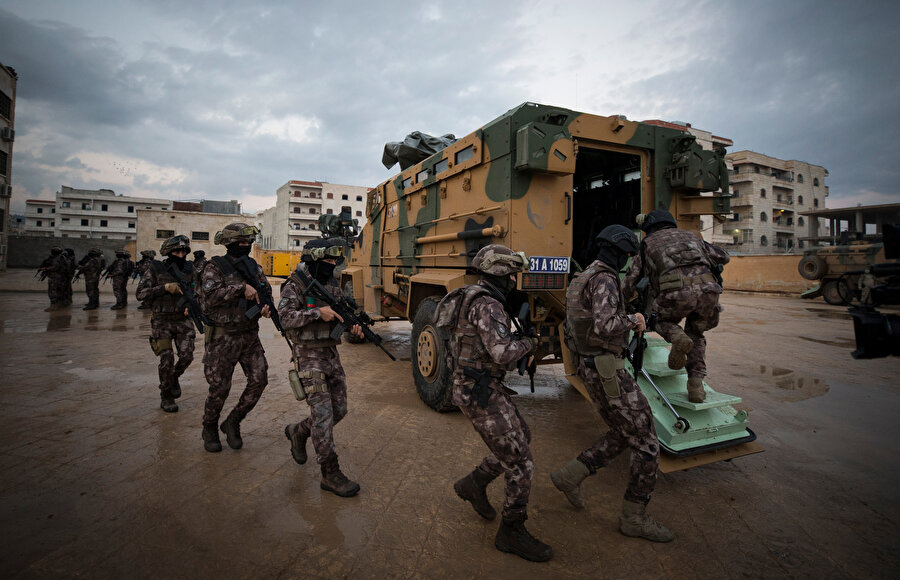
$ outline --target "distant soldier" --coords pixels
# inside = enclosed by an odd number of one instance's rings
[[[99,308],[99,280],[101,272],[105,269],[106,263],[102,249],[98,247],[94,247],[89,252],[79,263],[76,269],[83,274],[88,302],[82,310],[92,310]]]
[[[76,269],[76,262],[75,253],[72,248],[66,248],[63,255],[66,261],[67,271],[66,280],[63,286],[64,292],[64,305],[71,305],[73,296],[72,277],[74,276]]]
[[[144,250],[140,252],[142,258],[135,264],[135,268],[132,274],[133,278],[139,277],[141,278],[145,277],[147,269],[150,268],[156,255],[156,251],[151,249],[152,250]],[[150,308],[150,304],[143,301],[137,309],[146,309]]]
[[[195,275],[195,286],[199,287],[200,283],[200,274],[207,261],[205,257],[205,251],[201,250],[193,251],[193,267]]]
[[[168,239],[162,243],[160,254],[166,259],[162,261],[151,260],[149,267],[144,270],[137,291],[137,299],[147,304],[151,309],[151,332],[150,343],[154,354],[159,357],[158,371],[161,409],[168,413],[179,411],[175,400],[181,396],[179,378],[186,370],[193,360],[195,333],[194,327],[180,303],[181,288],[170,268],[175,268],[190,280],[194,274],[186,258],[190,250],[188,238],[182,234]],[[178,359],[176,364],[173,346],[177,350]]]
[[[491,452],[474,471],[454,484],[454,489],[459,497],[471,503],[476,512],[485,519],[493,520],[497,514],[485,495],[488,484],[502,474],[506,481],[506,498],[502,513],[502,522],[495,538],[495,548],[532,561],[546,561],[552,557],[552,548],[532,536],[525,527],[534,466],[530,445],[530,430],[507,393],[502,382],[509,367],[535,350],[534,339],[513,337],[510,320],[504,305],[516,284],[516,274],[527,269],[527,257],[502,245],[492,244],[478,250],[471,265],[482,274],[478,284],[462,287],[444,297],[437,309],[436,324],[451,330],[450,351],[457,367],[453,371],[452,400],[470,421]]]
[[[51,248],[51,255],[43,261],[38,270],[41,274],[41,279],[47,278],[48,282],[48,295],[50,302],[50,306],[44,310],[48,312],[64,307],[66,298],[65,285],[69,268],[68,261],[65,257],[64,251],[62,247],[57,245]]]
[[[688,376],[687,387],[690,402],[703,403],[706,395],[702,380],[707,374],[705,359],[706,343],[704,332],[718,326],[720,310],[719,297],[723,290],[713,271],[721,272],[721,266],[729,262],[729,256],[725,250],[706,242],[695,233],[679,229],[673,216],[665,210],[652,210],[640,224],[645,233],[640,252],[631,263],[622,285],[627,298],[633,296],[639,281],[645,277],[649,278],[649,295],[646,302],[650,312],[659,314],[655,331],[672,344],[667,365],[672,369],[686,368]],[[678,324],[685,318],[684,330]]]
[[[347,414],[347,389],[344,372],[337,349],[340,339],[332,339],[330,334],[343,319],[326,304],[305,297],[306,286],[297,274],[292,274],[282,286],[278,310],[288,338],[293,343],[293,355],[306,401],[310,408],[310,415],[303,421],[285,426],[285,436],[290,440],[292,457],[300,465],[307,461],[306,442],[311,436],[322,475],[320,488],[343,497],[349,497],[358,493],[361,487],[341,473],[333,437],[333,427]],[[324,286],[339,301],[342,297],[342,292],[333,274],[335,266],[343,262],[343,240],[339,238],[327,239],[313,239],[305,244],[297,269],[305,272]],[[354,325],[350,332],[363,337],[359,326]]]
[[[238,402],[220,427],[232,449],[240,449],[243,443],[239,427],[240,423],[258,402],[268,382],[267,373],[268,366],[259,337],[258,316],[248,320],[246,314],[249,308],[258,302],[258,292],[255,286],[247,283],[238,269],[237,259],[248,257],[258,284],[265,285],[267,281],[260,267],[248,255],[259,231],[257,227],[241,223],[232,223],[216,234],[214,244],[226,246],[227,255],[214,257],[207,262],[201,274],[201,284],[198,293],[206,315],[213,321],[206,331],[206,348],[204,358],[204,373],[209,385],[209,393],[204,410],[202,438],[206,452],[218,452],[222,449],[218,431],[220,414],[231,388],[235,366],[239,363],[247,379],[247,384]],[[269,306],[264,306],[259,314],[270,317]]]
[[[551,480],[558,489],[564,492],[571,504],[580,509],[585,505],[580,493],[580,484],[588,476],[605,466],[626,449],[630,449],[630,480],[624,496],[622,514],[619,520],[619,530],[623,535],[643,538],[657,542],[668,542],[675,538],[673,533],[645,513],[656,483],[660,449],[649,404],[633,377],[625,369],[624,355],[630,330],[641,332],[646,328],[643,314],[627,314],[618,274],[630,257],[636,254],[639,246],[636,236],[625,226],[614,225],[604,228],[596,238],[597,258],[588,268],[573,278],[567,290],[566,305],[565,341],[577,359],[577,372],[597,410],[609,429],[596,443],[562,468],[551,473]]]
[[[132,274],[135,268],[135,264],[130,258],[130,253],[123,248],[115,250],[116,259],[110,266],[108,275],[112,280],[113,290],[116,302],[111,308],[113,311],[127,307],[127,286],[129,278]]]

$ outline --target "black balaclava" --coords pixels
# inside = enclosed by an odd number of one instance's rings
[[[336,264],[332,264],[323,260],[316,260],[309,264],[308,269],[313,276],[319,283],[324,284],[331,280]]]
[[[168,260],[176,265],[180,270],[184,268],[186,261],[186,256],[182,257],[178,256],[173,253],[168,254]]]
[[[63,251],[64,250],[58,249],[51,249],[51,255],[55,256],[60,255]]]
[[[621,271],[625,266],[628,260],[628,255],[617,248],[616,247],[606,243],[601,243],[597,255],[597,260],[602,262],[613,268],[617,271]]]
[[[252,245],[242,246],[237,242],[226,245],[227,254],[234,258],[238,258],[249,255],[252,247]]]
[[[511,291],[516,288],[516,279],[511,279],[509,274],[500,276],[486,273],[482,273],[482,279],[488,283],[501,293],[503,298],[506,299]]]

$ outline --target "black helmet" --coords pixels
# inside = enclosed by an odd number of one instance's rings
[[[643,216],[639,215],[636,220],[638,224],[645,233],[650,233],[658,229],[662,229],[672,227],[677,227],[677,222],[670,212],[663,210],[657,209],[652,211],[648,214]]]
[[[633,232],[625,226],[619,225],[611,225],[604,228],[595,238],[595,244],[601,247],[606,246],[614,248],[624,254],[629,255],[635,255],[639,249],[639,243],[637,238]]]
[[[344,259],[344,247],[346,244],[342,238],[319,238],[311,240],[304,245],[301,255],[301,261],[309,263],[327,258],[331,258],[335,259],[337,264],[343,263]]]
[[[195,259],[200,259],[204,257],[205,257],[205,251],[201,250],[193,251],[193,255]]]

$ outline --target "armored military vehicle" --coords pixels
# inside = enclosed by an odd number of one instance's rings
[[[885,262],[884,244],[879,242],[855,241],[839,245],[806,249],[798,265],[798,271],[806,280],[819,281],[819,285],[805,292],[800,296],[810,299],[822,296],[828,304],[837,305],[849,304],[859,298],[858,282],[859,278],[858,271],[874,264]]]
[[[593,260],[592,239],[608,224],[622,224],[636,229],[635,216],[655,208],[669,209],[683,228],[699,231],[699,216],[730,213],[728,179],[723,150],[704,151],[692,135],[681,130],[526,102],[407,168],[368,192],[367,218],[340,282],[369,313],[412,321],[412,369],[419,397],[436,411],[452,410],[448,337],[432,323],[437,304],[447,292],[479,279],[467,270],[477,250],[490,243],[501,243],[530,256],[530,271],[519,276],[518,288],[527,294],[533,323],[540,329],[539,364],[565,364],[567,379],[587,397],[560,333],[565,316],[565,292],[571,276]],[[661,443],[670,454],[684,455],[730,447],[735,455],[746,453],[732,448],[754,438],[745,414],[731,407],[741,399],[711,391],[703,404],[687,401],[685,371],[671,371],[666,365],[667,343],[656,337],[644,357],[647,373],[637,377],[653,408]]]

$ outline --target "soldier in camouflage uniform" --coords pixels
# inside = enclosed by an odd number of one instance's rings
[[[112,278],[113,292],[117,302],[109,309],[116,310],[127,307],[127,286],[129,278],[133,272],[135,267],[134,263],[130,258],[130,253],[123,248],[115,250],[116,259],[110,267],[108,275],[111,280]]]
[[[132,275],[142,278],[146,275],[146,272],[153,262],[156,255],[156,251],[151,249],[152,250],[144,250],[140,252],[142,257],[135,265],[135,269]],[[150,307],[149,303],[143,301],[137,309],[149,309]]]
[[[729,261],[729,255],[724,250],[701,239],[697,234],[679,229],[673,216],[665,210],[653,210],[642,220],[642,228],[645,233],[640,252],[631,263],[623,283],[625,295],[631,297],[640,278],[649,277],[650,287],[649,313],[658,313],[656,332],[672,344],[667,365],[673,369],[686,368],[688,376],[687,388],[690,402],[700,403],[706,400],[703,379],[707,375],[705,359],[706,343],[704,332],[718,326],[720,310],[719,299],[723,289],[711,271]],[[678,324],[686,318],[684,329]]]
[[[307,461],[306,442],[311,436],[322,475],[320,488],[346,498],[355,495],[361,490],[358,484],[350,480],[341,472],[333,438],[333,427],[347,414],[347,386],[337,347],[341,339],[331,339],[330,333],[343,319],[326,304],[304,297],[306,286],[297,274],[292,274],[282,286],[278,308],[288,339],[293,345],[293,355],[306,401],[310,408],[310,416],[298,423],[285,426],[285,436],[290,440],[292,457],[299,465]],[[320,238],[306,242],[297,268],[319,282],[339,301],[342,297],[342,292],[333,274],[335,266],[343,261],[343,240],[336,238],[324,239]],[[362,338],[362,330],[355,324],[350,331]]]
[[[517,273],[525,270],[528,263],[524,255],[501,245],[491,244],[479,250],[471,265],[483,275],[479,283],[455,290],[443,298],[437,309],[436,325],[451,329],[450,351],[454,361],[452,400],[469,420],[491,452],[473,472],[453,484],[458,496],[471,503],[476,512],[487,520],[494,520],[496,512],[487,499],[486,490],[489,483],[503,473],[506,481],[506,497],[502,513],[502,522],[495,539],[495,545],[499,550],[512,553],[531,561],[546,561],[552,557],[552,548],[532,536],[524,526],[534,467],[530,446],[531,435],[528,426],[506,392],[502,381],[509,367],[535,350],[534,339],[515,337],[511,330],[511,320],[503,305],[516,285]]]
[[[659,543],[674,540],[673,533],[645,513],[656,482],[660,449],[649,404],[633,377],[625,370],[624,355],[630,331],[642,332],[646,327],[643,314],[627,314],[618,274],[625,265],[629,256],[635,255],[639,246],[636,236],[624,226],[614,225],[603,229],[595,241],[599,249],[597,258],[586,270],[574,277],[567,291],[566,342],[578,362],[578,373],[598,411],[610,429],[594,445],[550,475],[554,485],[565,493],[570,502],[579,509],[585,505],[580,493],[580,484],[587,477],[608,464],[624,450],[631,449],[630,481],[625,493],[619,527],[621,534],[632,537],[642,537]]]
[[[47,276],[48,282],[48,297],[50,301],[50,306],[44,311],[51,311],[59,309],[65,306],[66,295],[65,292],[65,284],[68,278],[68,261],[65,256],[63,248],[59,245],[51,247],[51,256],[43,261],[38,271]]]
[[[99,280],[101,272],[106,268],[106,263],[102,249],[98,247],[94,247],[89,252],[80,262],[76,269],[82,272],[84,279],[88,303],[82,310],[92,310],[99,308]]]
[[[202,272],[203,268],[208,261],[205,256],[205,251],[201,250],[193,251],[193,267],[195,275],[195,285],[199,287],[200,283],[200,273]]]
[[[175,276],[169,269],[176,268],[188,279],[192,279],[193,273],[186,257],[190,250],[188,238],[182,234],[168,239],[162,243],[160,254],[166,259],[162,261],[152,260],[142,275],[136,294],[137,299],[147,304],[151,311],[151,329],[150,344],[154,354],[159,357],[158,371],[161,409],[168,413],[179,411],[175,400],[181,396],[179,378],[186,370],[193,360],[195,332],[192,322],[186,315],[186,310],[180,300],[182,291]],[[178,359],[176,364],[173,345],[178,354]]]
[[[66,248],[63,254],[66,264],[66,278],[63,285],[63,305],[66,306],[71,305],[73,296],[72,279],[76,270],[76,262],[74,249]]]
[[[209,385],[209,393],[205,406],[202,435],[205,451],[218,453],[222,449],[218,431],[220,414],[230,390],[235,367],[239,362],[248,381],[237,404],[220,427],[232,449],[240,449],[243,443],[238,425],[258,402],[268,382],[267,373],[268,366],[259,336],[258,316],[248,320],[246,313],[251,307],[259,302],[258,291],[254,285],[248,284],[236,268],[238,260],[246,257],[251,264],[258,285],[267,286],[267,281],[261,269],[248,255],[259,231],[256,227],[241,223],[232,223],[216,234],[214,244],[226,246],[226,256],[216,256],[207,262],[201,274],[201,283],[198,294],[205,313],[212,321],[205,334],[206,346],[204,358],[204,373]],[[259,313],[266,317],[272,316],[267,305]]]

